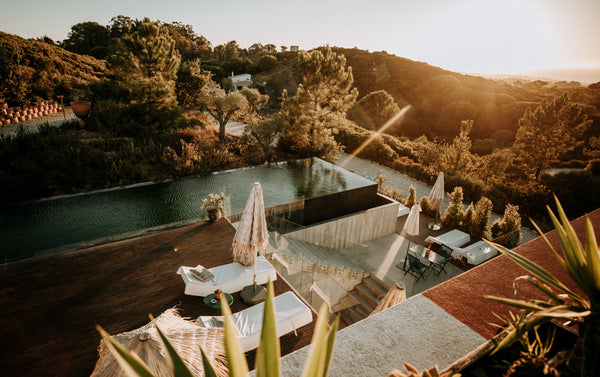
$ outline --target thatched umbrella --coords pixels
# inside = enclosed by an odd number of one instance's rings
[[[440,172],[428,197],[429,204],[432,209],[435,209],[436,213],[435,218],[435,222],[428,224],[428,228],[432,230],[441,230],[441,225],[438,220],[439,210],[444,198],[444,173]]]
[[[421,209],[419,204],[414,204],[411,209],[403,228],[403,232],[405,232],[409,235],[407,251],[406,253],[407,255],[410,248],[411,241],[411,237],[419,234],[419,214]],[[407,269],[406,268],[406,261],[408,258],[406,254],[403,265],[403,270]]]
[[[371,316],[393,306],[405,300],[406,300],[406,292],[404,286],[399,283],[395,283],[381,300],[377,306],[369,316]]]
[[[204,350],[213,367],[218,375],[223,377],[228,376],[228,370],[226,364],[224,341],[224,333],[222,328],[205,328],[193,322],[180,317],[176,309],[168,309],[153,321],[138,329],[114,335],[113,338],[129,350],[136,353],[148,367],[157,377],[173,375],[167,361],[167,353],[156,329],[157,325],[167,337],[194,376],[204,376],[203,365],[200,347]],[[99,348],[99,358],[91,377],[123,377],[127,376],[102,339]]]
[[[233,260],[247,266],[254,265],[255,270],[254,275],[254,286],[244,288],[241,293],[242,297],[246,302],[253,303],[262,301],[265,291],[264,287],[257,287],[256,280],[256,260],[258,256],[265,254],[266,248],[269,242],[267,228],[262,188],[259,182],[252,183],[252,189],[238,225],[236,233],[234,237],[232,248]]]

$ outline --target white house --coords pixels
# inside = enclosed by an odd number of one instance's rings
[[[244,87],[249,87],[252,83],[251,76],[252,75],[247,73],[238,75],[233,75],[233,71],[231,76],[230,78],[232,82],[233,87],[233,91],[236,92],[240,90]]]

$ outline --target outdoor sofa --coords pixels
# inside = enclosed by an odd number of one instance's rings
[[[184,294],[204,297],[214,292],[218,289],[227,293],[233,293],[241,291],[244,287],[255,284],[253,279],[255,268],[254,266],[245,266],[239,263],[235,262],[229,264],[223,265],[208,269],[214,276],[211,280],[204,282],[194,277],[190,271],[193,267],[181,266],[176,273],[180,274],[185,284]],[[257,257],[256,268],[256,284],[266,284],[269,280],[273,281],[277,279],[277,275],[275,269],[264,256]]]
[[[276,323],[277,336],[280,337],[312,322],[312,312],[293,292],[289,291],[274,298],[275,315]],[[232,314],[232,318],[235,325],[242,350],[247,352],[258,347],[262,328],[264,306],[264,302]],[[223,316],[201,316],[195,321],[206,328],[223,327]]]
[[[493,247],[484,241],[478,241],[469,246],[464,248],[456,247],[453,248],[452,256],[459,258],[465,258],[468,264],[477,265],[482,263],[488,260],[498,254],[497,250]]]

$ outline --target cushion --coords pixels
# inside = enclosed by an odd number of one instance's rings
[[[211,280],[215,277],[214,276],[210,271],[201,266],[197,267],[189,270],[190,274],[195,278],[203,282],[206,282]]]

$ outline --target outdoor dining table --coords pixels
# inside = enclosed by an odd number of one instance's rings
[[[410,253],[420,259],[423,263],[427,265],[439,275],[443,271],[445,271],[445,266],[449,259],[449,257],[444,255],[444,253],[434,251],[429,248],[422,245],[416,245],[410,248]]]

